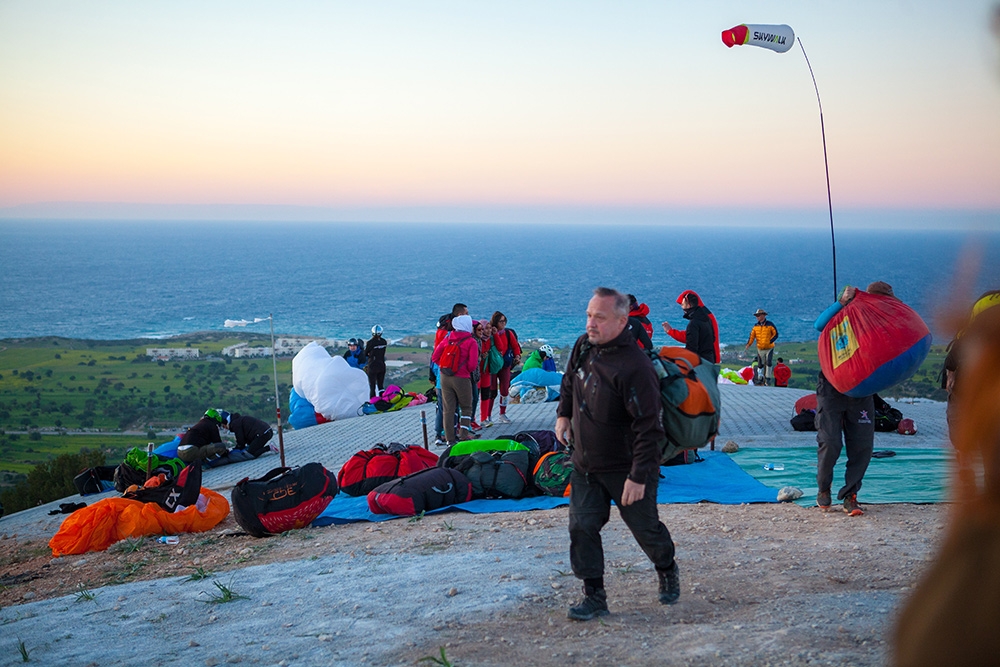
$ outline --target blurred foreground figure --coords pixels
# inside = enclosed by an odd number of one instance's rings
[[[953,475],[953,505],[947,533],[941,551],[899,616],[894,639],[894,663],[901,666],[920,665],[995,665],[1000,663],[1000,308],[992,308],[980,313],[964,331],[960,363],[962,369],[961,386],[954,396],[954,419],[951,425],[952,440],[960,459],[972,468],[972,474]]]

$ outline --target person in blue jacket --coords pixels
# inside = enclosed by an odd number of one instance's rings
[[[356,338],[351,338],[348,342],[348,350],[342,355],[351,367],[360,369],[364,369],[367,363],[367,356],[364,349]]]

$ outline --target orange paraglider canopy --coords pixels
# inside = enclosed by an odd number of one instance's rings
[[[89,551],[102,551],[122,539],[150,535],[171,535],[188,532],[204,532],[216,526],[228,516],[230,509],[228,501],[216,492],[203,487],[198,504],[173,513],[167,511],[154,502],[146,503],[125,498],[105,498],[69,515],[49,543],[54,557],[85,553]]]

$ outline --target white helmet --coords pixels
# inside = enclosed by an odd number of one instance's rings
[[[372,327],[371,331],[373,335],[379,335],[383,332],[383,328],[381,327],[382,326],[377,324]]]
[[[552,357],[554,353],[553,348],[547,344],[543,344],[538,350],[543,353],[547,356]]]

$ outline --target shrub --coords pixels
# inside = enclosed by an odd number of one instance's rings
[[[13,488],[0,492],[0,502],[8,513],[22,510],[78,493],[72,480],[81,470],[105,464],[104,452],[82,449],[78,454],[63,454],[48,462],[37,465],[28,473],[26,479]]]

